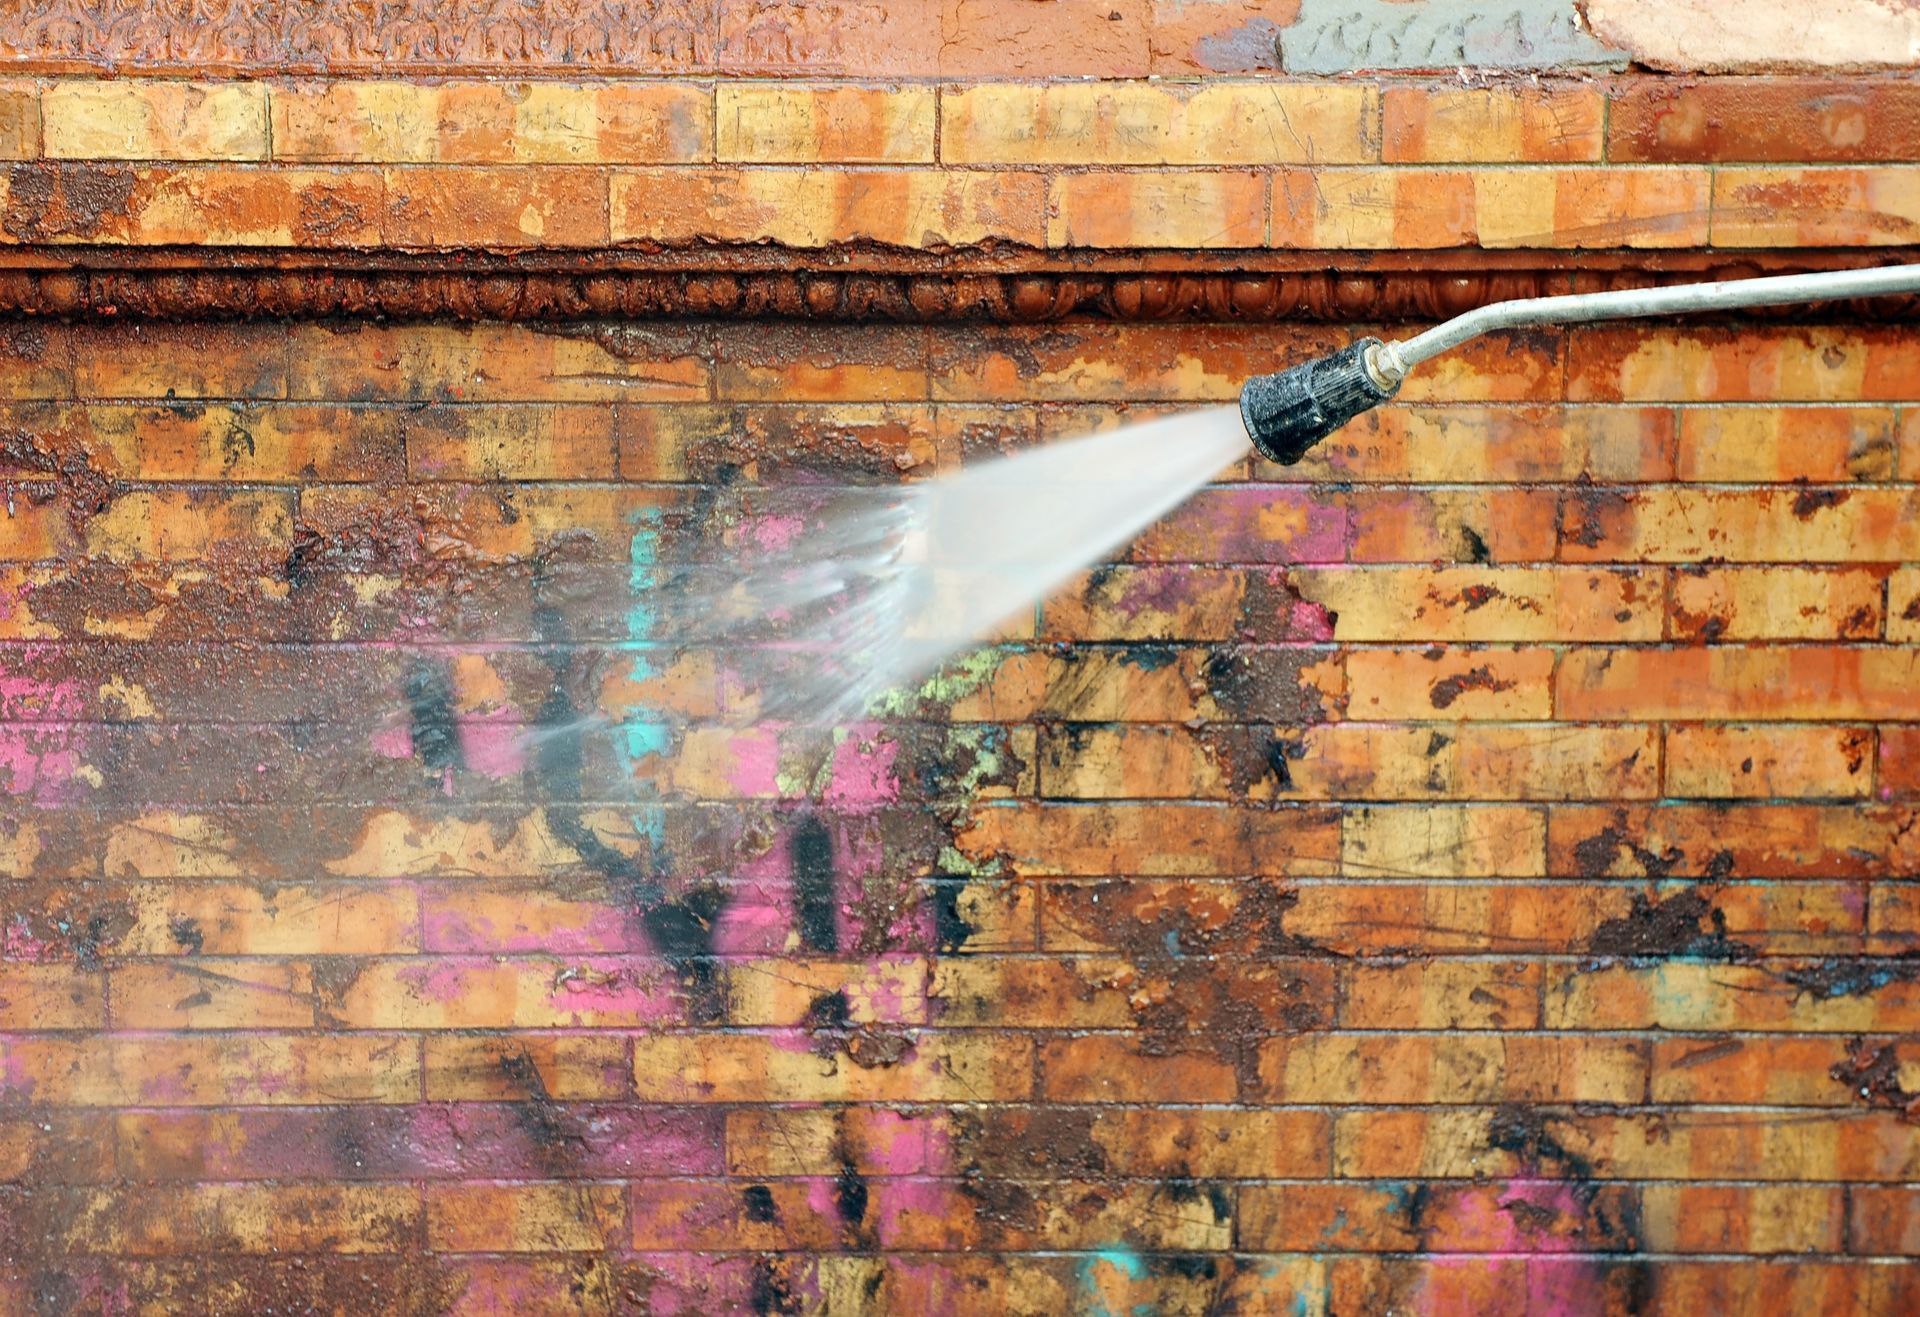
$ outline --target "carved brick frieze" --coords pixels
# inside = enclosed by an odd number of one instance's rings
[[[993,269],[867,264],[865,268],[812,270],[756,268],[766,253],[757,251],[732,264],[717,252],[704,268],[662,259],[662,268],[634,268],[611,256],[537,268],[469,260],[355,266],[351,261],[284,266],[253,263],[245,252],[163,263],[0,269],[0,314],[88,318],[225,319],[289,316],[363,316],[399,319],[767,318],[858,322],[1044,322],[1079,318],[1124,321],[1392,321],[1441,319],[1496,300],[1858,264],[1858,256],[1796,252],[1790,264],[1667,259],[1659,268],[1562,268],[1546,257],[1533,266],[1344,269],[1180,268],[1168,269],[1020,268],[1003,255]],[[1878,320],[1913,318],[1920,309],[1920,298],[1891,298],[1834,307],[1835,314]]]

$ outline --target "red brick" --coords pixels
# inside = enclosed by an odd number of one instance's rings
[[[1770,162],[1908,160],[1920,152],[1920,90],[1903,80],[1800,78],[1774,75],[1690,80],[1643,77],[1618,88],[1609,97],[1607,158],[1618,161],[1699,162],[1765,161]]]

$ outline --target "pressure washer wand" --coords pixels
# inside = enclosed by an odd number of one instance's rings
[[[1241,392],[1241,412],[1248,434],[1259,453],[1282,464],[1296,464],[1313,446],[1350,420],[1394,397],[1410,368],[1490,331],[1514,327],[1709,312],[1742,308],[1920,292],[1920,264],[1525,299],[1494,303],[1463,314],[1400,343],[1365,337],[1331,355],[1248,381]]]

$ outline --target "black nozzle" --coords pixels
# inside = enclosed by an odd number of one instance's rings
[[[1243,421],[1253,445],[1265,457],[1285,465],[1295,464],[1316,444],[1355,417],[1396,395],[1400,383],[1382,386],[1368,367],[1365,354],[1381,340],[1366,337],[1331,355],[1277,373],[1251,378],[1243,388],[1240,402]]]

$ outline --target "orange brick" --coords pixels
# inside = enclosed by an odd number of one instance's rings
[[[1672,162],[1908,160],[1920,153],[1920,135],[1914,127],[1920,96],[1912,84],[1901,79],[1798,77],[1771,74],[1763,77],[1721,77],[1681,80],[1664,77],[1641,78],[1615,88],[1609,96],[1608,153],[1609,159]]]
[[[1870,728],[1783,725],[1736,725],[1728,726],[1677,726],[1667,729],[1665,746],[1667,795],[1674,797],[1861,797],[1867,795],[1873,776],[1873,736]]]
[[[1860,951],[1867,917],[1857,888],[1847,883],[1806,880],[1774,880],[1725,884],[1714,893],[1712,904],[1725,919],[1727,936],[1735,942],[1758,949],[1762,954],[1811,955],[1845,955]]]
[[[1234,1066],[1205,1050],[1181,1051],[1145,1051],[1132,1038],[1109,1035],[1090,1035],[1046,1041],[1040,1048],[1041,1092],[1049,1101],[1073,1103],[1160,1102],[1228,1103],[1236,1100],[1238,1085]]]
[[[1846,1086],[1832,1077],[1831,1069],[1847,1057],[1848,1047],[1843,1040],[1820,1037],[1782,1037],[1708,1038],[1657,1039],[1653,1044],[1652,1101],[1663,1104],[1822,1106],[1846,1105],[1853,1099]]]
[[[1882,480],[1893,477],[1898,443],[1893,409],[1877,407],[1686,407],[1679,411],[1680,430],[1676,454],[1676,477],[1682,481],[1755,482]]]
[[[1877,246],[1911,243],[1920,232],[1920,170],[1896,165],[1871,168],[1777,169],[1721,166],[1714,176],[1712,243],[1727,247]]]
[[[99,1030],[105,1027],[106,992],[104,978],[97,968],[87,969],[73,965],[8,962],[0,966],[0,1026],[12,1031],[71,1029]]]
[[[1878,798],[1909,800],[1920,796],[1920,727],[1881,727],[1879,734],[1879,749],[1876,776]]]
[[[609,240],[608,181],[606,171],[588,168],[553,168],[540,171],[450,166],[406,166],[384,170],[386,205],[381,227],[384,239],[395,246],[415,248],[465,247],[602,246]]]
[[[1349,496],[1353,526],[1350,556],[1353,562],[1432,562],[1437,559],[1461,562],[1535,562],[1551,560],[1555,551],[1556,498],[1549,490],[1523,489],[1417,490],[1360,489]]]
[[[1310,798],[1345,800],[1453,799],[1472,800],[1644,799],[1658,794],[1658,757],[1653,729],[1568,726],[1564,724],[1504,726],[1462,723],[1444,732],[1433,728],[1348,723],[1312,728],[1288,744],[1287,765],[1293,791]]]
[[[1877,570],[1830,570],[1770,567],[1682,569],[1674,575],[1671,591],[1672,637],[1679,640],[1828,639],[1871,640],[1880,637],[1884,574]]]
[[[615,419],[609,407],[581,405],[545,406],[509,405],[483,408],[440,407],[405,415],[406,465],[415,479],[503,481],[507,480],[606,479],[615,473]]]
[[[1018,0],[940,0],[938,71],[943,78],[1134,78],[1144,76],[1150,69],[1148,7],[1144,0],[1101,0],[1095,4],[1064,4],[1048,23],[1038,24]],[[917,7],[910,11],[925,22],[926,10]]]
[[[41,94],[41,117],[45,154],[50,158],[121,160],[266,160],[268,147],[267,91],[257,82],[193,83],[137,79],[113,81],[60,81],[47,86]]]
[[[802,249],[862,240],[910,248],[969,246],[996,239],[1039,246],[1042,238],[1043,182],[1037,174],[949,172],[930,169],[874,170],[783,169],[758,171],[617,171],[611,184],[612,237],[615,242],[773,242]]]
[[[1920,345],[1882,328],[1813,325],[1743,330],[1605,326],[1573,327],[1567,352],[1567,397],[1574,401],[1758,402],[1774,407],[1791,402],[1869,402],[1913,399],[1920,373]]]
[[[192,561],[215,558],[234,561],[252,558],[283,561],[292,536],[292,506],[289,494],[258,492],[216,494],[159,489],[124,493],[86,526],[86,552],[120,561]]]
[[[1389,87],[1384,93],[1384,160],[1390,163],[1457,163],[1490,162],[1537,163],[1599,161],[1607,107],[1601,91],[1586,87],[1455,88],[1438,86]]]
[[[720,83],[716,89],[717,158],[723,161],[783,162],[930,163],[935,159],[936,92],[931,88],[899,85],[887,87],[795,87],[787,84]]]
[[[1744,878],[1863,878],[1897,873],[1915,844],[1906,836],[1904,812],[1897,808],[1815,803],[1749,804],[1712,803],[1613,807],[1565,804],[1550,809],[1549,848],[1551,873],[1597,878],[1603,876],[1718,877],[1736,873]]]
[[[1546,1024],[1551,1029],[1588,1030],[1652,1029],[1698,1031],[1724,1030],[1826,1033],[1906,1031],[1920,1012],[1920,996],[1910,984],[1896,983],[1867,995],[1826,996],[1810,993],[1782,976],[1779,970],[1675,960],[1651,967],[1613,967],[1578,974],[1550,987],[1546,995]]]
[[[1435,648],[1427,650],[1359,649],[1347,654],[1348,714],[1352,718],[1372,720],[1544,719],[1551,716],[1555,662],[1552,651],[1544,649]],[[1585,720],[1592,715],[1563,712],[1563,716]]]
[[[1765,1254],[1840,1252],[1845,1226],[1845,1202],[1841,1190],[1826,1187],[1776,1186],[1656,1185],[1642,1190],[1642,1225],[1644,1246],[1664,1252]]]
[[[1141,171],[1124,173],[1083,173],[1055,175],[1048,183],[1046,244],[1054,248],[1252,248],[1264,245],[1267,231],[1266,186],[1257,175],[1218,171],[1157,173]]]
[[[1847,1234],[1849,1250],[1860,1253],[1908,1257],[1920,1249],[1920,1195],[1910,1186],[1860,1186],[1850,1189]]]
[[[1564,560],[1677,562],[1710,558],[1749,562],[1883,562],[1920,556],[1920,497],[1900,487],[1867,486],[1850,488],[1754,489],[1723,490],[1676,487],[1572,495],[1562,512],[1561,555]]]
[[[1575,649],[1563,656],[1555,680],[1554,707],[1560,717],[1576,720],[1719,720],[1764,718],[1807,721],[1900,720],[1920,718],[1920,658],[1899,649],[1865,649],[1815,645],[1802,647],[1627,650]]]
[[[954,164],[1159,165],[1207,165],[1361,162],[1377,158],[1378,91],[1369,87],[1331,83],[1283,83],[1191,85],[1099,82],[1057,82],[1040,84],[987,84],[944,89],[941,107],[941,159]]]

